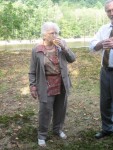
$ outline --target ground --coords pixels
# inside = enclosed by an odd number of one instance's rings
[[[76,54],[76,60],[73,64],[69,64],[69,70],[72,82],[73,87],[72,87],[70,95],[68,99],[68,105],[65,123],[64,130],[68,137],[67,140],[61,140],[57,137],[53,136],[50,129],[48,134],[47,147],[46,149],[51,150],[95,150],[111,150],[113,146],[113,137],[109,137],[98,141],[94,137],[96,132],[101,129],[101,123],[99,105],[99,83],[100,61],[100,54],[95,54],[91,53],[88,49],[72,49]],[[28,75],[31,52],[30,50],[18,51],[0,51],[0,150],[35,150],[40,149],[37,144],[37,139],[38,117],[38,100],[33,99],[30,94],[29,89]]]

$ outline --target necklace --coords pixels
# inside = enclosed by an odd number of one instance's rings
[[[50,46],[45,46],[44,44],[45,49],[48,50],[52,50],[54,47],[54,45]]]
[[[51,50],[56,47],[54,46],[56,45],[51,44],[53,43],[48,44],[47,42],[43,41],[44,48],[47,50]]]

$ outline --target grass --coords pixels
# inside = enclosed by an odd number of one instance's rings
[[[17,125],[20,121],[21,122],[25,123],[31,120],[30,119],[33,115],[34,117],[34,112],[32,110],[28,110],[23,112],[22,112],[19,114],[15,114],[14,116],[2,115],[0,117],[0,124],[2,124],[6,127],[10,126],[11,123],[17,123]]]
[[[50,150],[107,150],[107,149],[111,150],[113,146],[113,137],[108,137],[101,140],[97,140],[93,137],[97,131],[101,129],[101,123],[99,105],[99,83],[100,61],[100,55],[95,55],[91,53],[86,49],[74,49],[73,51],[75,52],[77,57],[77,61],[69,65],[70,74],[72,82],[73,88],[71,89],[71,93],[69,97],[67,113],[64,128],[64,130],[68,136],[68,139],[65,141],[61,140],[57,137],[53,136],[51,130],[49,130],[47,142],[47,149]],[[1,150],[35,150],[39,149],[37,142],[38,115],[38,101],[33,99],[30,95],[29,90],[29,86],[28,77],[30,56],[31,52],[29,51],[0,51],[0,69],[1,67],[0,74],[0,142]]]

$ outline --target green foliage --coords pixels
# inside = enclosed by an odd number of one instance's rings
[[[0,14],[1,21],[0,24],[1,25],[0,32],[0,37],[2,37],[4,39],[17,38],[15,37],[17,32],[20,33],[22,28],[22,22],[26,20],[25,19],[22,14],[23,14],[24,10],[24,9],[20,7],[16,8],[15,8],[11,2],[6,4],[5,3],[3,10]]]
[[[13,0],[4,0],[6,1],[1,0],[0,2],[1,6],[0,15],[0,27],[1,25],[0,32],[0,38],[1,40],[6,39],[4,40],[15,39],[30,39],[39,38],[40,36],[40,28],[43,22],[48,21],[53,21],[59,24],[60,28],[61,28],[62,36],[67,38],[71,37],[92,36],[97,30],[101,25],[107,22],[106,15],[104,14],[103,7],[102,7],[105,0],[80,0],[79,2],[76,0],[41,0],[43,1],[37,0],[17,0],[19,1]],[[94,8],[89,8],[92,7]]]

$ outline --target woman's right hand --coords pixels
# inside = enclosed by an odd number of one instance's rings
[[[37,92],[37,88],[35,86],[31,86],[30,88],[30,92],[33,98],[36,99],[38,95]]]

